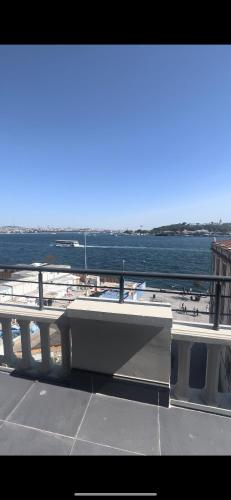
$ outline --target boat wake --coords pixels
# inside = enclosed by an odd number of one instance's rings
[[[112,248],[125,249],[131,249],[140,250],[138,249],[144,250],[163,251],[177,251],[196,252],[200,252],[204,253],[204,252],[208,253],[208,250],[201,249],[181,248],[166,248],[160,247],[140,246],[128,246],[130,245],[124,246],[118,246],[114,245],[110,246],[94,245],[86,245],[87,248],[109,248],[114,249]],[[83,247],[85,246],[83,245],[79,245]]]
[[[86,248],[92,248],[113,249],[128,249],[141,250],[162,251],[166,251],[189,252],[193,252],[208,253],[209,250],[205,249],[180,248],[168,247],[160,247],[140,246],[132,246],[128,245],[124,246],[110,245],[86,245]],[[80,248],[84,248],[85,246],[81,244],[79,244],[79,245],[75,247],[70,247],[76,249]],[[50,246],[56,246],[55,244],[51,243]]]
[[[86,249],[87,248],[100,248],[107,249],[107,248],[111,249],[115,248],[124,249],[155,249],[151,247],[131,246],[122,246],[110,245],[112,246],[106,245],[86,245]],[[75,247],[70,247],[73,248],[77,249],[80,248],[84,248],[85,246],[85,245],[79,244],[79,245]],[[54,244],[50,244],[50,246],[57,246]],[[64,247],[65,249],[65,246]]]

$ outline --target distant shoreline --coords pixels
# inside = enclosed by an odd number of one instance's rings
[[[5,235],[15,235],[46,234],[53,234],[53,235],[66,233],[70,234],[71,233],[75,233],[84,234],[85,232],[89,235],[90,234],[103,234],[107,235],[128,236],[137,236],[170,237],[200,237],[205,238],[205,237],[209,238],[216,237],[230,237],[231,240],[231,234],[227,233],[223,233],[201,234],[181,234],[177,233],[173,234],[159,233],[160,234],[150,233],[130,233],[116,232],[104,230],[100,231],[90,230],[86,231],[80,230],[62,230],[52,231],[44,230],[46,231],[41,231],[35,230],[37,231],[10,231],[8,232],[4,231],[0,231],[0,235],[4,234]]]

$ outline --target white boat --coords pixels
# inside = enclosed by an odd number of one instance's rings
[[[55,245],[55,246],[64,247],[76,247],[80,246],[79,242],[76,240],[56,240]]]

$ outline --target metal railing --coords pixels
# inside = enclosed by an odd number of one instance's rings
[[[116,277],[118,280],[118,286],[106,286],[87,284],[71,284],[71,287],[90,288],[94,287],[98,289],[116,290],[119,292],[118,297],[118,302],[123,303],[125,299],[124,292],[131,290],[135,291],[139,291],[143,293],[150,292],[160,292],[165,293],[190,295],[208,297],[214,297],[215,301],[213,311],[200,311],[200,314],[212,315],[214,320],[213,324],[213,328],[217,330],[219,329],[221,302],[221,298],[231,298],[226,295],[222,295],[222,284],[229,282],[231,283],[231,276],[191,274],[167,273],[132,271],[122,271],[99,269],[86,269],[70,267],[41,266],[25,265],[0,265],[0,268],[4,270],[21,271],[32,271],[38,273],[38,281],[17,279],[10,277],[0,278],[0,281],[14,282],[33,283],[38,284],[38,297],[30,295],[11,294],[11,297],[20,297],[33,298],[38,300],[38,306],[41,311],[44,306],[44,302],[43,285],[70,286],[68,283],[60,283],[43,281],[43,272],[54,273],[72,274],[77,275],[92,275]],[[181,290],[177,291],[157,288],[147,288],[141,289],[137,288],[125,287],[125,278],[142,278],[156,280],[154,279],[170,280],[168,279],[183,281],[189,280],[194,282],[197,281],[211,283],[216,283],[215,293],[207,293]],[[76,299],[68,298],[62,298],[46,297],[46,300],[52,299],[70,302]],[[0,295],[8,295],[10,294],[0,292]],[[173,311],[181,311],[178,309],[173,309]],[[229,316],[228,313],[223,315]],[[194,312],[189,310],[186,312]]]

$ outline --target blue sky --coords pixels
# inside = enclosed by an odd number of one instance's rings
[[[231,221],[230,199],[231,171],[231,46],[169,45],[102,45],[4,46],[0,47],[0,141],[1,197],[0,224],[78,226],[125,228],[153,227],[178,222]]]

